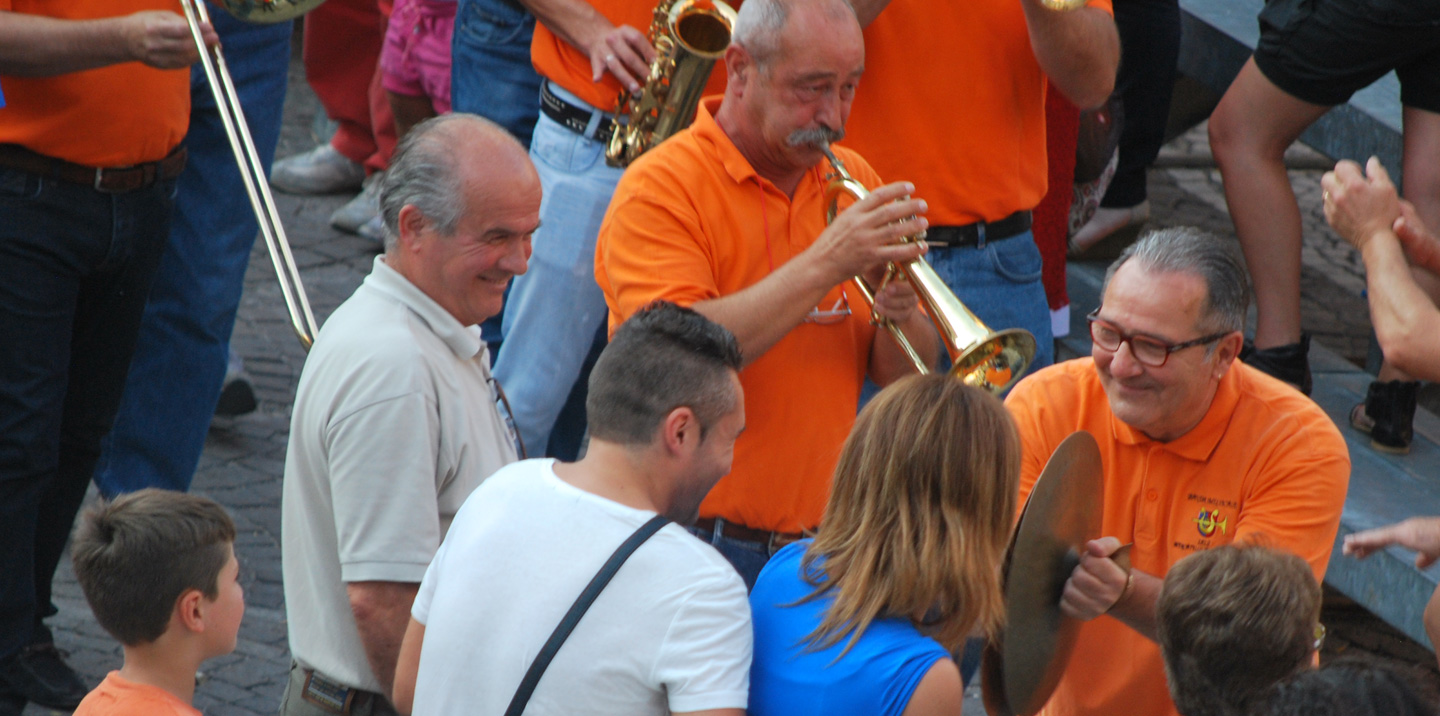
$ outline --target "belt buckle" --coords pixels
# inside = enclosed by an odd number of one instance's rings
[[[342,714],[349,714],[358,691],[330,680],[313,670],[307,670],[304,684],[301,693],[302,700],[309,702],[331,713]]]
[[[102,186],[104,178],[104,168],[95,168],[94,173],[93,187],[97,192],[106,193],[110,193]]]

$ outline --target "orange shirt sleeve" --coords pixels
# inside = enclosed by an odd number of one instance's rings
[[[1042,390],[1037,389],[1038,380],[1025,379],[1016,384],[1006,399],[1005,404],[1015,421],[1022,448],[1022,454],[1017,521],[1026,501],[1055,448],[1046,434],[1042,415],[1050,406]]]
[[[1256,475],[1257,484],[1246,491],[1249,496],[1239,511],[1235,540],[1257,542],[1299,555],[1310,564],[1317,580],[1323,580],[1345,502],[1351,465],[1343,438],[1329,421],[1309,420],[1311,424],[1298,429],[1286,423],[1289,438],[1266,441],[1271,453]]]
[[[631,171],[622,179],[601,228],[597,249],[597,282],[604,288],[611,311],[611,331],[637,310],[658,298],[684,306],[720,296],[708,241],[701,227],[699,207],[678,188],[678,182],[666,172],[643,173]]]

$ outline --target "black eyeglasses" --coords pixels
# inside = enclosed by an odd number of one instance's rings
[[[488,377],[487,381],[496,397],[496,406],[502,413],[506,428],[510,438],[517,448],[520,459],[526,459],[528,456],[521,436],[516,425],[511,407],[499,381],[493,377]]]
[[[1122,343],[1129,344],[1132,355],[1142,364],[1152,367],[1163,367],[1171,354],[1184,349],[1208,344],[1227,336],[1233,331],[1221,331],[1192,340],[1173,344],[1169,344],[1157,339],[1140,335],[1128,334],[1113,324],[1097,317],[1098,307],[1085,317],[1089,323],[1091,336],[1094,343],[1107,351],[1117,351]]]

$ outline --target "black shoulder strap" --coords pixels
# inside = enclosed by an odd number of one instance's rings
[[[588,584],[550,636],[529,668],[505,712],[505,716],[521,716],[541,677],[556,654],[588,609],[633,552],[670,521],[662,515],[657,515],[639,528],[624,542],[619,546]]]

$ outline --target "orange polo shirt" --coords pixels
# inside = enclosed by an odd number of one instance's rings
[[[930,0],[892,0],[864,31],[866,69],[847,124],[847,143],[867,158],[886,181],[912,181],[916,187],[915,195],[929,202],[927,217],[933,225],[956,225],[1001,219],[1016,211],[1034,209],[1047,191],[1045,96],[1047,80],[1033,54],[1021,5],[1015,0],[973,0],[941,2]],[[1088,5],[1111,13],[1111,0],[1093,0]]]
[[[600,82],[592,81],[592,69],[589,57],[562,39],[542,23],[537,23],[532,40],[532,63],[539,74],[574,94],[596,108],[606,112],[612,112],[622,89],[620,83],[608,72],[603,74]],[[591,6],[616,26],[630,25],[648,37],[657,4],[657,0],[587,0]],[[723,94],[725,86],[725,63],[721,60],[716,62],[704,94]],[[740,4],[739,0],[730,0],[727,4],[738,11]]]
[[[0,109],[0,144],[17,144],[39,153],[92,167],[116,167],[158,160],[166,156],[183,139],[189,122],[189,69],[158,70],[134,61],[101,68],[49,77],[0,77],[6,96],[6,106]],[[143,10],[180,11],[175,0],[0,0],[0,10],[70,20],[96,19],[124,15]]]
[[[703,100],[693,125],[640,157],[623,175],[600,230],[596,254],[596,280],[606,296],[612,332],[630,314],[657,298],[685,305],[732,294],[754,285],[810,246],[824,228],[825,162],[805,174],[792,199],[769,181],[760,177],[713,119],[720,97]],[[745,393],[747,427],[735,444],[732,472],[713,488],[701,507],[701,517],[719,517],[758,529],[795,533],[818,525],[839,451],[852,426],[875,329],[870,324],[868,307],[849,281],[832,289],[817,308],[823,312],[848,305],[849,316],[800,324],[739,374]],[[837,155],[856,179],[871,188],[880,184],[875,172],[855,153],[836,146]]]
[[[1058,443],[1074,431],[1086,430],[1098,441],[1104,467],[1103,534],[1133,544],[1132,567],[1160,577],[1180,559],[1196,551],[1243,540],[1256,540],[1296,554],[1308,561],[1318,581],[1323,578],[1341,517],[1351,467],[1345,442],[1327,415],[1312,401],[1282,383],[1237,361],[1227,372],[1204,419],[1188,433],[1168,443],[1155,442],[1113,416],[1091,358],[1083,358],[1048,367],[1018,383],[1006,402],[1016,420],[1024,451],[1020,495],[1023,502]],[[1122,714],[1141,716],[1174,715],[1158,646],[1114,618],[1103,616],[1082,625],[1073,656],[1055,693],[1041,713],[1047,716]]]

